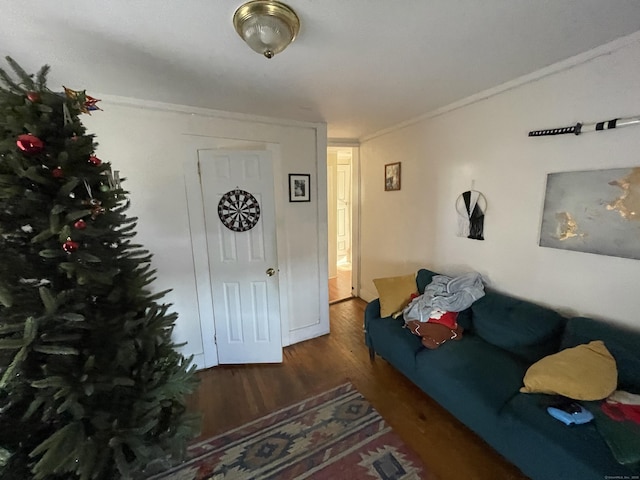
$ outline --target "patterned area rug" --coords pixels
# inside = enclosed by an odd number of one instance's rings
[[[347,383],[233,430],[191,446],[189,450],[190,460],[153,478],[165,480],[308,479],[342,479],[419,480],[429,477],[418,456],[408,449],[382,418],[351,384]]]

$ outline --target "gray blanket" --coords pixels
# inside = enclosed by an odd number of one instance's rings
[[[474,302],[485,295],[481,275],[475,271],[454,278],[443,275],[434,276],[431,283],[426,286],[424,294],[414,299],[403,311],[405,321],[414,320],[425,322],[430,318],[439,316],[444,312],[459,312],[466,309]]]

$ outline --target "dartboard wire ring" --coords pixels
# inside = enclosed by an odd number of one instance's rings
[[[228,229],[237,232],[241,232],[249,230],[256,225],[260,217],[260,207],[256,198],[250,193],[237,188],[222,195],[218,205],[218,214],[221,221]]]

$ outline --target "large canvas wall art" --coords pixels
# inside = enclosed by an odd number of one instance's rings
[[[640,259],[640,167],[601,170],[552,173],[548,175],[540,236],[540,246],[635,259]]]

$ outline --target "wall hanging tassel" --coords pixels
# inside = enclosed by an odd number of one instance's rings
[[[483,194],[475,190],[470,190],[462,193],[456,201],[456,210],[458,213],[458,236],[479,240],[484,240],[483,234],[484,220],[487,202]]]

